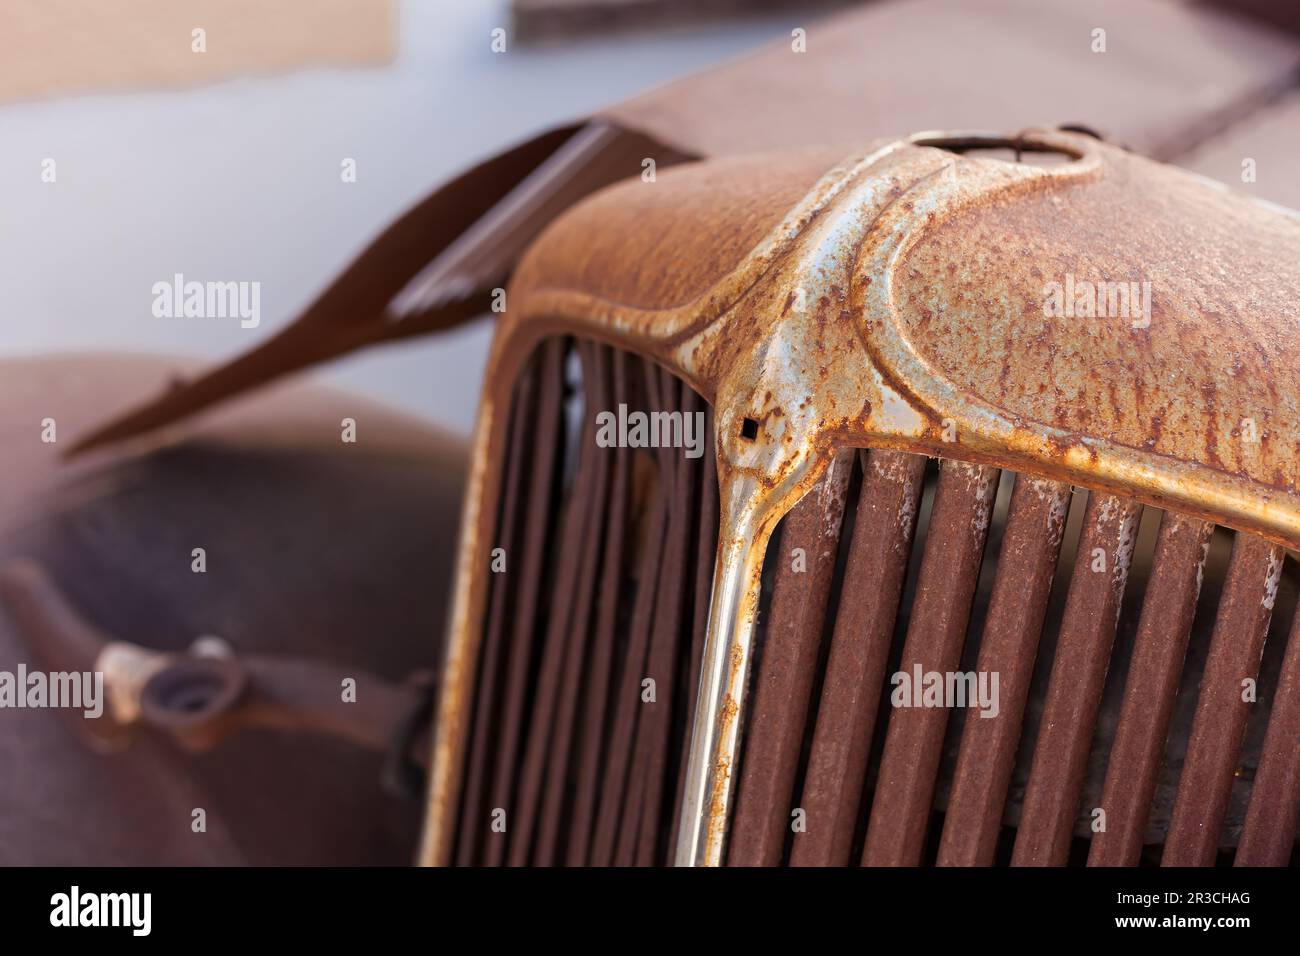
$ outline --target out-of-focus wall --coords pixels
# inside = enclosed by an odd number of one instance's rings
[[[282,10],[274,17],[286,46],[262,45],[241,62],[219,52],[231,38],[215,20],[206,29],[207,54],[191,52],[192,36],[170,17],[162,34],[186,57],[226,57],[226,69],[187,73],[166,56],[148,70],[120,61],[113,70],[84,67],[60,83],[44,74],[50,96],[37,96],[35,84],[0,84],[0,186],[0,355],[69,350],[130,350],[224,358],[242,352],[289,320],[383,226],[434,187],[472,162],[535,132],[789,32],[784,18],[717,24],[646,35],[622,35],[492,53],[491,31],[510,24],[505,3],[473,0],[407,0],[398,7],[392,60],[376,47],[376,25],[355,28],[356,47],[341,43],[336,27],[365,12],[390,28],[393,15],[383,0],[331,0],[328,43],[308,43],[325,13],[306,2],[288,31]],[[343,360],[324,369],[323,377],[466,433],[471,429],[491,325],[482,321],[467,329]],[[260,325],[245,330],[236,319],[155,318],[152,286],[179,273],[188,280],[260,282]],[[75,14],[96,5],[40,0],[49,12],[45,44],[104,50],[102,38],[77,35],[103,22]],[[21,42],[30,63],[31,20],[22,33],[0,29],[0,59]],[[356,160],[356,183],[342,182],[344,160]],[[27,3],[14,0],[2,16],[13,19]],[[154,0],[122,9],[149,11]]]

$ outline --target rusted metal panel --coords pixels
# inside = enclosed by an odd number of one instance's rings
[[[945,460],[941,467],[908,634],[899,667],[910,676],[914,671],[946,673],[958,670],[998,480],[998,469]],[[930,816],[941,749],[949,712],[947,707],[895,707],[890,716],[878,782],[872,803],[862,861],[867,866],[913,866],[920,863]]]
[[[710,157],[839,141],[851,130],[873,137],[923,121],[955,128],[974,121],[1019,129],[1048,117],[1069,117],[1107,129],[1115,139],[1163,160],[1175,156],[1292,82],[1297,63],[1295,40],[1202,4],[1156,0],[1091,0],[1087,4],[1043,3],[1030,0],[910,0],[906,3],[865,3],[807,28],[808,56],[792,56],[789,37],[702,74],[686,77],[606,110],[600,115]],[[1111,44],[1104,56],[1095,55],[1086,41],[1098,25],[1110,32]],[[924,80],[901,82],[920,62],[928,67]]]
[[[1214,864],[1251,704],[1247,700],[1247,683],[1255,684],[1283,563],[1283,550],[1253,536],[1239,534],[1234,543],[1232,557],[1212,636],[1209,654],[1201,681],[1196,712],[1179,781],[1178,792],[1161,863],[1166,866],[1206,866]]]
[[[1300,438],[1300,410],[1274,396],[1299,393],[1300,346],[1290,308],[1300,289],[1300,221],[1183,173],[1076,134],[1030,131],[1018,138],[973,134],[925,134],[847,154],[759,240],[746,216],[721,217],[724,235],[747,237],[720,254],[718,199],[754,163],[732,160],[667,171],[647,190],[641,182],[614,187],[557,219],[524,259],[512,286],[516,304],[497,341],[517,345],[561,327],[578,328],[657,355],[719,408],[724,458],[772,488],[797,472],[803,492],[837,446],[881,446],[974,460],[1101,489],[1256,532],[1284,544],[1300,542],[1300,460],[1289,452]],[[592,234],[644,235],[672,226],[678,241],[635,254],[636,267],[612,258],[619,247],[591,243]],[[983,145],[1058,152],[1071,161],[1044,168],[963,155]],[[1106,314],[1052,314],[1045,290],[1052,282]],[[802,184],[826,156],[770,164],[765,178]],[[735,443],[731,426],[746,417],[770,426],[752,446]],[[674,262],[699,260],[712,267],[684,282]],[[1225,276],[1257,275],[1249,295]],[[1188,265],[1203,255],[1217,262],[1213,275]],[[1120,303],[1118,285],[1138,286],[1133,303]],[[779,442],[783,454],[762,465]],[[1276,274],[1260,277],[1260,261]]]
[[[795,835],[790,859],[793,866],[848,865],[865,780],[876,715],[920,504],[926,461],[925,457],[887,451],[863,453],[863,482],[844,579],[845,587],[835,624],[805,781],[800,803],[812,825]]]
[[[1163,517],[1128,674],[1118,727],[1109,753],[1101,805],[1106,815],[1106,828],[1092,837],[1087,863],[1094,866],[1134,866],[1139,862],[1193,621],[1214,525],[1167,512]]]
[[[964,866],[993,864],[1036,657],[1070,504],[1070,486],[1056,482],[1017,476],[998,560],[995,583],[981,640],[977,666],[979,672],[999,675],[1000,703],[998,715],[991,719],[968,719],[965,723],[938,856],[939,865]]]

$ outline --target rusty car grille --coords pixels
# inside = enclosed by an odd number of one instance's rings
[[[958,461],[872,448],[840,452],[826,476],[782,521],[768,548],[727,853],[732,865],[981,865],[1294,864],[1300,783],[1293,750],[1300,733],[1300,618],[1294,628],[1298,573],[1294,557],[1261,539],[1108,494]],[[515,387],[494,546],[505,563],[491,574],[455,826],[453,860],[460,865],[645,865],[671,862],[713,574],[719,510],[710,409],[689,386],[644,358],[605,345],[557,338],[540,347]],[[597,447],[593,412],[627,407],[710,414],[705,452]],[[894,674],[997,674],[996,717],[971,707],[893,706]]]
[[[643,360],[603,346],[549,342],[540,350],[515,391],[499,525],[507,571],[493,576],[470,733],[455,854],[458,864],[644,864],[664,862],[669,852],[681,765],[702,643],[718,521],[716,481],[711,454],[688,460],[679,451],[597,447],[590,414],[575,413],[567,369],[581,382],[580,410],[629,407],[704,411],[704,403],[674,377]],[[654,705],[642,704],[643,679],[654,678]],[[491,827],[497,809],[507,810],[504,833]]]

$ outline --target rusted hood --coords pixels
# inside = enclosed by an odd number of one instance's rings
[[[933,142],[963,150],[983,137],[924,135],[830,159],[827,153],[696,164],[603,191],[554,222],[525,258],[510,289],[511,309],[498,348],[565,326],[647,348],[717,403],[723,442],[740,416],[758,420],[784,450],[775,459],[752,462],[756,475],[778,483],[799,448],[813,456],[841,443],[886,445],[991,463],[1119,492],[1251,530],[1294,546],[1300,539],[1300,315],[1300,220],[1284,210],[1235,196],[1206,180],[1074,134],[1034,133],[1024,143],[1071,154],[1070,162],[1044,167],[962,155]]]
[[[954,0],[866,3],[825,20],[792,19],[789,32],[754,53],[599,111],[567,127],[543,133],[485,161],[430,194],[361,251],[293,322],[237,359],[164,394],[80,438],[82,449],[152,430],[277,377],[364,347],[445,329],[487,311],[491,289],[504,284],[521,250],[555,215],[599,187],[641,173],[648,158],[662,170],[682,160],[867,141],[909,129],[977,127],[1017,130],[1039,123],[1083,123],[1140,152],[1162,159],[1176,158],[1227,122],[1291,84],[1300,60],[1300,43],[1219,11],[1158,0],[1096,0],[1085,7],[1012,0],[972,4]],[[943,70],[926,66],[942,50]]]

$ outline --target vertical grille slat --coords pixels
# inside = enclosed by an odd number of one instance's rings
[[[1067,861],[1087,762],[1110,658],[1141,512],[1139,503],[1109,495],[1090,495],[1084,517],[1084,529],[1072,573],[1064,617],[1052,665],[1039,735],[1034,747],[1032,765],[1013,854],[1013,865],[1063,865]]]
[[[607,715],[615,667],[618,618],[630,526],[632,478],[632,453],[621,445],[613,451],[613,480],[602,562],[595,631],[583,702],[581,734],[579,740],[574,801],[566,861],[569,866],[580,866],[588,863],[598,803]],[[629,394],[630,362],[625,352],[608,352],[612,375],[614,396],[621,399]]]
[[[794,836],[791,863],[800,866],[846,865],[850,862],[876,717],[921,500],[927,458],[879,449],[861,453],[863,480],[844,578],[845,586],[833,632],[814,735],[800,804],[814,825]]]
[[[940,466],[940,475],[901,667],[905,674],[955,671],[959,665],[982,558],[999,472],[994,468],[946,460]],[[896,707],[889,723],[875,797],[872,804],[863,857],[863,865],[917,865],[921,862],[948,715],[946,707]]]
[[[656,698],[652,704],[638,696],[637,718],[627,792],[614,859],[616,865],[626,866],[652,854],[647,845],[652,843],[657,816],[659,782],[656,778],[662,771],[668,724],[665,718],[673,690],[673,679],[683,586],[681,573],[666,573],[662,585],[656,588],[650,621],[650,637],[645,669],[637,681],[636,694],[644,695],[643,680],[653,679]],[[666,525],[661,561],[665,569],[680,569],[684,565],[691,519],[686,510],[671,503],[666,509]],[[661,448],[658,455],[665,503],[689,501],[686,460],[673,448]],[[680,392],[675,378],[655,367],[647,372],[652,375],[651,406],[659,409],[680,410]],[[665,705],[659,706],[659,694],[663,694]]]
[[[532,862],[549,867],[556,861],[556,845],[561,824],[573,742],[580,729],[575,724],[585,665],[590,656],[588,643],[596,594],[598,565],[602,559],[602,539],[608,527],[606,509],[610,507],[613,481],[611,455],[596,447],[594,439],[594,419],[587,415],[579,463],[593,472],[589,486],[575,493],[576,504],[570,503],[569,511],[589,514],[584,527],[575,594],[571,603],[572,620],[567,640],[554,730],[550,736],[552,749],[545,753],[545,789],[542,799],[538,837]],[[609,364],[606,350],[583,342],[579,347],[586,391],[598,408],[609,404]]]
[[[694,605],[686,673],[683,732],[680,736],[677,783],[674,801],[672,834],[667,853],[671,860],[679,829],[689,751],[689,738],[695,717],[696,701],[700,683],[700,671],[708,620],[714,564],[716,559],[720,514],[719,490],[715,456],[711,442],[706,448],[697,515],[697,530],[694,579]],[[706,408],[706,436],[714,435],[712,411]]]
[[[1286,864],[1295,862],[1300,810],[1300,573],[1292,556],[1257,537],[1033,474],[883,449],[846,449],[773,532],[765,560],[724,857],[730,865],[1062,865]],[[499,490],[482,547],[505,550],[507,569],[469,569],[488,576],[467,723],[450,858],[461,865],[654,865],[674,860],[717,555],[720,507],[713,410],[689,385],[642,355],[592,341],[552,338],[523,364],[505,419]],[[624,414],[703,415],[708,443],[694,459],[675,443],[626,441]],[[618,442],[599,424],[601,413],[618,416]],[[1258,680],[1257,702],[1241,698],[1245,679]]]
[[[669,509],[667,480],[661,475],[655,485],[653,497],[645,524],[645,540],[639,567],[636,596],[626,651],[618,680],[611,735],[606,753],[606,762],[591,858],[592,865],[606,866],[614,864],[620,828],[626,809],[626,797],[633,770],[633,748],[640,705],[640,687],[647,661],[659,575],[663,565],[662,556],[667,528]],[[651,393],[650,384],[658,371],[647,360],[640,369],[647,396]]]
[[[1039,644],[1069,509],[1071,490],[1067,484],[1018,476],[1015,481],[977,664],[978,672],[999,674],[1000,704],[998,717],[965,721],[937,862],[952,866],[989,865],[994,862],[1007,793],[1011,780]]]
[[[644,742],[638,744],[639,762],[646,768],[641,817],[634,860],[638,866],[652,865],[659,857],[665,768],[669,759],[670,735],[673,729],[670,706],[677,695],[676,676],[679,670],[678,657],[690,578],[683,573],[669,575],[669,586],[660,590],[660,604],[656,609],[655,632],[647,676],[655,680],[657,701],[644,707],[639,729],[645,728]],[[688,507],[674,507],[671,513],[668,546],[665,553],[665,564],[672,569],[688,569],[694,516]],[[666,467],[675,473],[672,498],[677,502],[688,503],[697,499],[696,478],[699,470],[690,459],[673,453]],[[690,415],[700,410],[698,397],[667,372],[661,372],[666,405]]]
[[[1283,558],[1281,549],[1253,536],[1239,534],[1236,538],[1211,641],[1163,857],[1162,865],[1207,866],[1215,862],[1251,704],[1243,700],[1243,681],[1257,679]]]
[[[489,786],[488,777],[502,654],[500,650],[508,624],[510,591],[503,576],[494,575],[479,671],[472,735],[465,778],[457,857],[458,866],[477,863],[477,851],[484,835],[487,813],[483,800]],[[531,417],[528,410],[534,406],[538,387],[536,372],[531,366],[524,374],[513,403],[505,474],[503,482],[501,515],[495,546],[503,548],[508,556],[514,554],[519,527],[518,517],[527,473],[526,461],[527,437]]]
[[[584,424],[570,499],[562,509],[558,527],[559,549],[532,708],[528,723],[515,800],[516,809],[510,822],[510,865],[519,866],[528,864],[548,758],[552,760],[552,733],[561,694],[561,675],[575,632],[572,617],[579,603],[580,568],[591,510],[588,505],[595,494],[597,460],[604,457],[595,453],[594,425]],[[597,388],[594,370],[586,367],[584,379],[593,383],[592,392]],[[589,367],[589,347],[580,345],[579,350],[584,365]]]
[[[1205,562],[1214,528],[1212,523],[1167,512],[1162,518],[1154,558],[1141,613],[1116,734],[1109,754],[1101,804],[1106,814],[1106,829],[1092,837],[1088,861],[1092,866],[1133,866],[1139,862],[1197,605]]]
[[[501,736],[498,741],[491,793],[492,807],[508,810],[512,806],[522,717],[525,712],[536,612],[547,570],[544,562],[558,467],[563,440],[561,413],[564,383],[563,371],[565,350],[563,342],[549,342],[543,346],[538,370],[539,386],[535,425],[529,437],[533,453],[526,495],[522,552],[519,556],[507,553],[507,566],[519,581],[506,663],[506,680],[503,697]],[[499,865],[504,858],[505,834],[493,834],[499,838],[486,840],[483,857],[487,865]]]
[[[1290,859],[1300,820],[1300,613],[1296,613],[1290,632],[1280,677],[1274,693],[1274,703],[1242,833],[1234,861],[1238,866],[1285,866]]]
[[[823,480],[793,508],[783,523],[775,585],[759,671],[752,691],[754,716],[746,733],[736,805],[729,841],[729,861],[732,865],[773,866],[780,863],[788,830],[778,808],[789,805],[793,793],[832,580],[855,453],[848,451],[837,454]],[[796,568],[795,548],[804,553]]]

